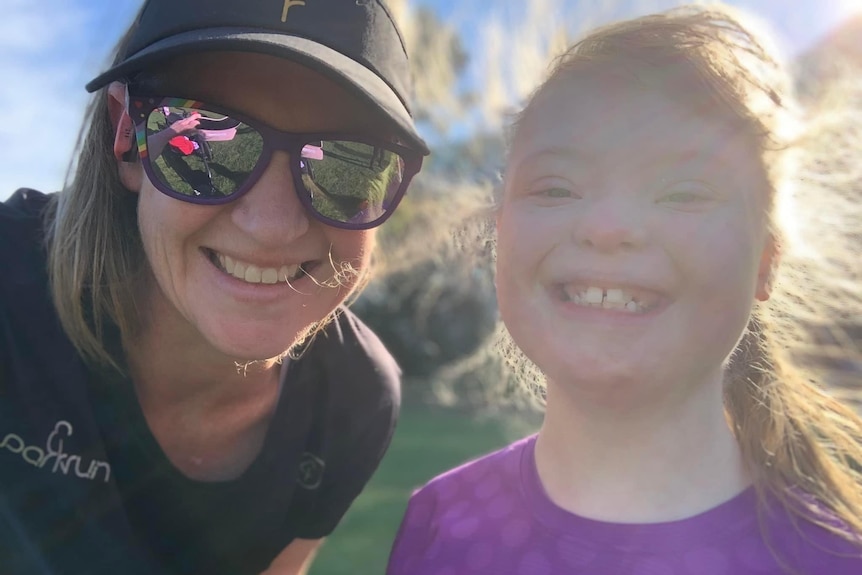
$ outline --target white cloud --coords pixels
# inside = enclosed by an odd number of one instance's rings
[[[4,0],[3,17],[0,21],[0,142],[0,198],[4,199],[17,188],[25,186],[52,192],[60,187],[77,137],[87,96],[83,86],[91,72],[85,61],[92,42],[88,36],[94,32],[93,13],[98,7],[89,2],[71,2],[67,0]]]

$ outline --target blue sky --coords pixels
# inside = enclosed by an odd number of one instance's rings
[[[89,98],[82,86],[103,67],[108,52],[139,6],[138,0],[3,0],[3,17],[0,21],[0,105],[5,114],[0,128],[0,200],[19,187],[26,186],[53,192],[61,186],[77,139],[84,108]],[[862,0],[733,0],[735,4],[757,13],[771,25],[783,50],[791,54],[802,51],[851,13],[862,13]],[[498,18],[502,23],[515,22],[523,16],[525,3],[545,0],[412,0],[413,4],[426,4],[462,32],[468,52],[483,19]],[[669,7],[680,2],[672,0],[561,0],[565,21],[574,29]]]

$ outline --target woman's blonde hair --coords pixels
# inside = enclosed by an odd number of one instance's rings
[[[846,287],[843,300],[836,300],[841,289],[805,292],[813,287],[814,273],[824,271],[802,259],[794,260],[782,217],[787,215],[786,202],[794,193],[792,169],[811,140],[801,136],[790,80],[781,61],[746,16],[724,6],[703,7],[687,7],[609,25],[591,32],[556,60],[546,81],[535,91],[513,124],[510,137],[517,137],[519,123],[530,111],[540,93],[587,70],[608,69],[630,74],[649,87],[663,91],[681,103],[738,125],[760,149],[766,180],[766,222],[782,252],[788,272],[775,278],[771,301],[754,307],[750,324],[728,364],[725,394],[726,413],[762,503],[769,492],[798,517],[805,517],[855,542],[862,540],[862,419],[815,383],[817,374],[799,351],[801,345],[815,343],[811,323],[829,324],[829,305],[860,301],[857,283]],[[517,361],[515,368],[524,373],[536,373]],[[851,254],[831,254],[833,262]],[[511,354],[514,347],[509,339],[504,352]]]
[[[83,138],[71,182],[62,193],[56,195],[48,212],[48,270],[53,300],[63,327],[72,342],[86,360],[96,364],[117,366],[117,362],[106,349],[104,327],[112,321],[124,336],[133,333],[138,323],[138,314],[132,286],[144,276],[146,261],[137,222],[137,195],[125,188],[121,182],[113,149],[115,135],[104,88],[95,94],[87,109],[83,130]],[[137,23],[137,18],[115,48],[114,64],[120,62]]]

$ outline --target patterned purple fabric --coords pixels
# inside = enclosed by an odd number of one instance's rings
[[[862,575],[862,551],[830,532],[806,521],[794,524],[786,512],[774,510],[764,518],[774,554],[764,539],[756,514],[753,488],[710,510],[686,520],[649,524],[616,524],[582,518],[557,507],[546,495],[537,475],[534,457],[535,435],[438,477],[413,495],[393,548],[387,575],[779,575]]]

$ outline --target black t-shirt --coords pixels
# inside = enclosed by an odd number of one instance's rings
[[[62,330],[49,296],[42,219],[48,196],[30,190],[20,190],[5,203],[0,203],[0,573],[50,574],[71,573],[184,573],[229,574],[259,573],[294,538],[318,539],[330,533],[376,468],[389,443],[399,411],[399,368],[376,336],[347,309],[307,346],[299,359],[291,360],[284,371],[281,395],[260,454],[239,479],[221,482],[198,482],[183,476],[168,460],[147,427],[130,382],[117,372],[95,371],[85,365]]]

